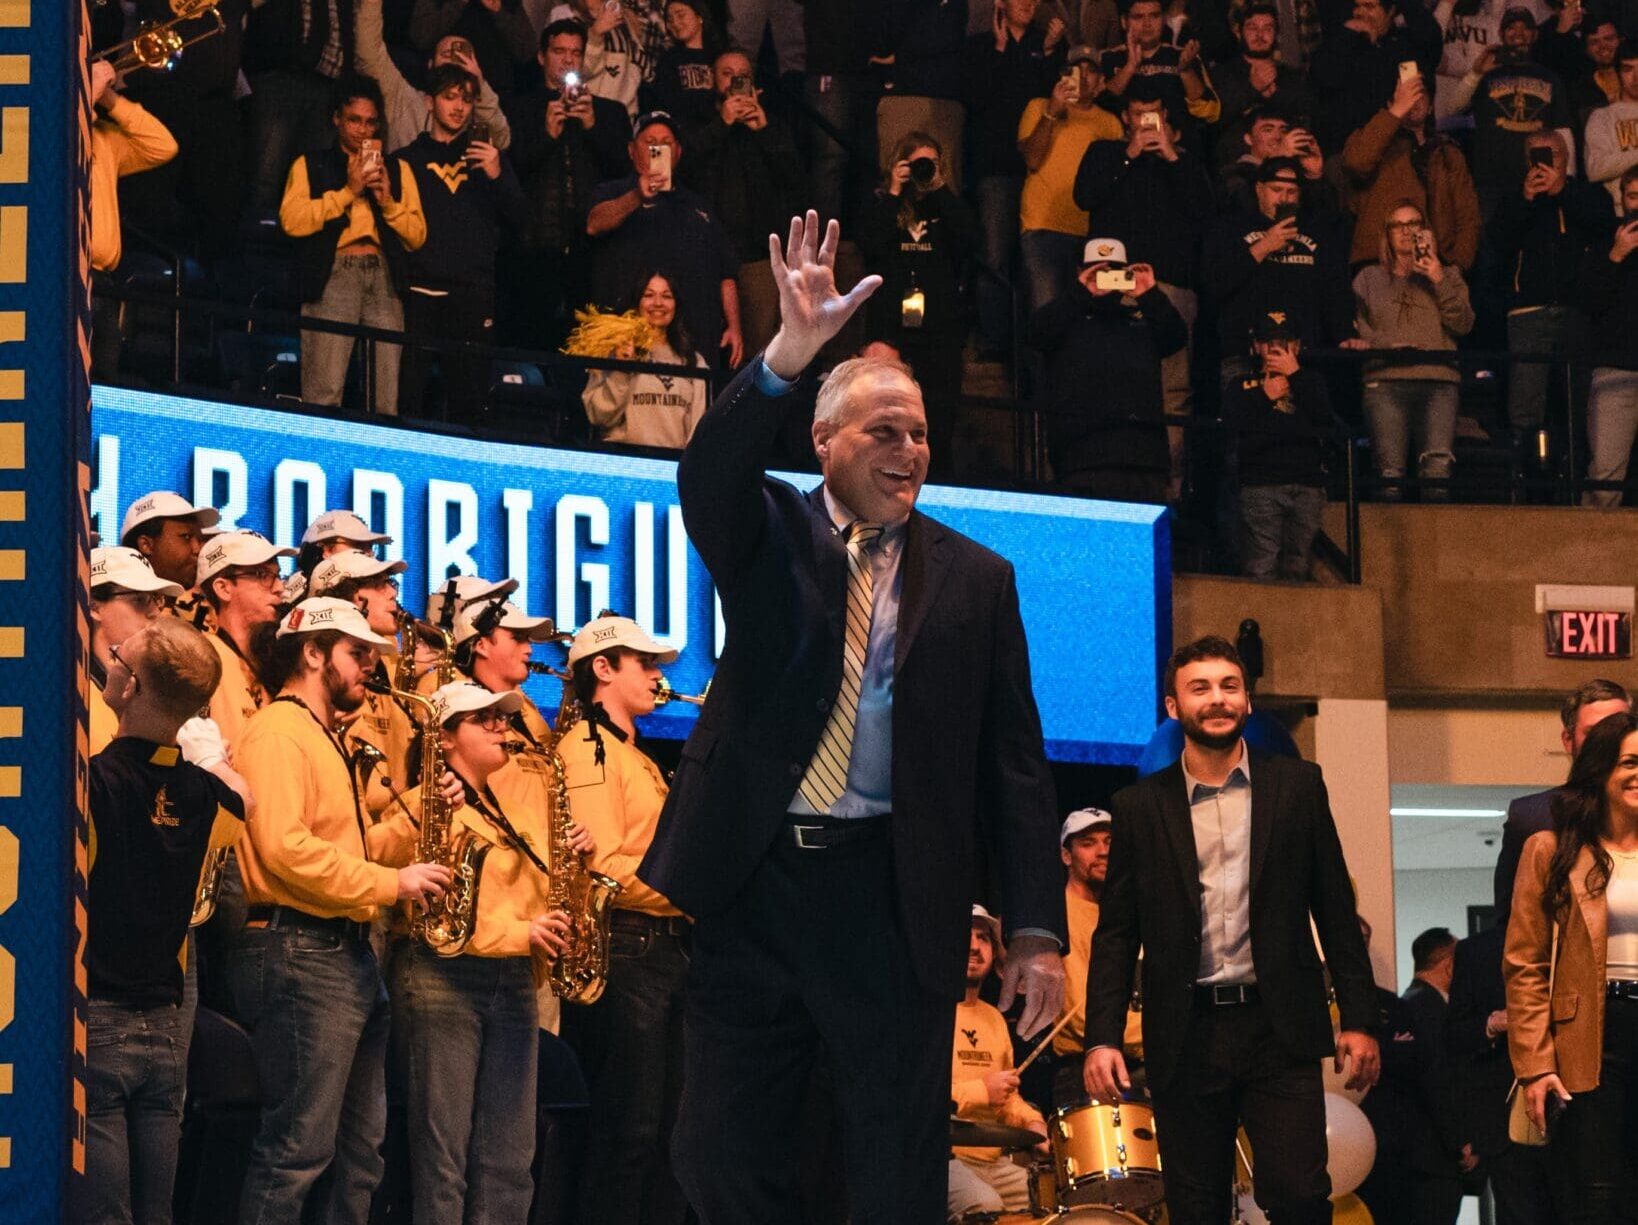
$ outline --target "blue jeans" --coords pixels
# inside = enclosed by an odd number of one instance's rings
[[[878,160],[875,124],[876,90],[864,77],[840,76],[823,77],[809,73],[803,90],[807,105],[848,139],[859,159],[853,163],[847,150],[825,133],[815,128],[811,153],[812,172],[809,178],[811,199],[821,218],[839,217],[846,225],[851,215],[852,198],[848,194],[849,179],[856,174],[855,191],[874,186]]]
[[[669,1152],[682,1086],[684,991],[689,963],[684,937],[665,931],[641,929],[645,919],[615,911],[607,986],[594,1005],[564,1010],[562,1035],[573,1047],[585,1071],[591,1099],[580,1197],[580,1220],[619,1222],[635,1225],[682,1225],[687,1207],[670,1166]]]
[[[418,942],[400,939],[389,954],[395,1055],[403,1072],[415,1225],[510,1225],[527,1220],[533,1192],[539,1027],[535,991],[529,957],[439,956]]]
[[[1592,373],[1588,412],[1588,433],[1591,453],[1588,470],[1589,480],[1625,481],[1634,439],[1638,432],[1638,370],[1599,366]],[[1620,506],[1622,498],[1621,490],[1600,490],[1583,493],[1583,506]]]
[[[1313,543],[1319,531],[1326,498],[1323,488],[1308,485],[1286,484],[1245,486],[1240,489],[1239,498],[1242,535],[1242,570],[1246,577],[1261,579],[1277,577],[1307,582],[1311,573]]]
[[[376,958],[368,942],[312,926],[289,923],[284,910],[268,926],[246,927],[239,936],[229,970],[239,1019],[249,1028],[262,1095],[261,1125],[251,1150],[240,1203],[239,1225],[302,1225],[305,1204],[314,1201],[308,1220],[328,1225],[367,1225],[372,1197],[383,1171],[381,1148],[385,1127],[385,1061],[389,1022],[388,1004]]]
[[[68,1219],[84,1225],[166,1225],[170,1222],[193,1014],[190,1005],[138,1008],[92,998],[88,1004],[86,1177],[71,1180]]]
[[[1019,243],[1019,213],[1022,176],[992,175],[978,180],[974,189],[984,240],[983,260],[989,269],[1010,283],[1015,280],[1015,257]],[[1011,347],[1014,297],[1011,287],[980,271],[975,275],[980,348],[1006,353]]]
[[[1453,382],[1407,379],[1402,380],[1380,379],[1366,383],[1361,396],[1379,477],[1388,482],[1406,476],[1410,446],[1416,451],[1418,477],[1434,479],[1449,478],[1454,457],[1452,452],[1459,401],[1459,386]],[[1441,487],[1423,490],[1422,500],[1448,500],[1448,489]],[[1402,492],[1399,486],[1385,485],[1379,495],[1388,500],[1398,499]]]
[[[1047,230],[1024,230],[1019,240],[1024,278],[1024,289],[1028,311],[1032,314],[1066,292],[1075,279],[1085,244],[1085,237]]]
[[[1507,321],[1507,342],[1510,351],[1548,353],[1564,359],[1572,357],[1577,337],[1586,329],[1585,317],[1575,308],[1564,306],[1549,306],[1509,314]],[[1560,369],[1555,363],[1512,363],[1509,372],[1508,401],[1508,423],[1516,430],[1535,430],[1544,423],[1547,399],[1552,389],[1551,377]]]

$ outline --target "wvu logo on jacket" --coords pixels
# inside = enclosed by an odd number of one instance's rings
[[[437,177],[447,187],[451,194],[456,194],[468,178],[468,168],[465,160],[461,159],[449,164],[428,163],[427,169]]]

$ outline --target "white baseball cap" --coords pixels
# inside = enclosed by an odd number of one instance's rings
[[[307,584],[306,593],[311,596],[322,596],[349,579],[365,580],[404,572],[408,566],[404,561],[387,561],[379,559],[368,553],[344,551],[322,560],[314,568]]]
[[[276,636],[280,638],[296,635],[333,630],[370,645],[385,648],[394,645],[391,641],[374,633],[361,612],[351,602],[328,597],[314,597],[302,601],[289,611],[280,623]]]
[[[498,596],[504,597],[515,591],[519,584],[515,579],[496,581],[470,575],[460,575],[453,578],[456,609],[471,601]],[[426,605],[426,621],[435,624],[441,624],[449,582],[449,580],[430,591]]]
[[[983,905],[975,903],[972,907],[972,921],[982,923],[989,929],[993,947],[998,958],[1004,950],[1000,920],[986,909]]]
[[[389,535],[372,532],[362,518],[353,512],[342,510],[332,510],[319,515],[309,525],[299,542],[304,546],[326,540],[339,539],[358,544],[371,545],[391,542],[393,538]]]
[[[657,643],[631,618],[614,615],[604,615],[590,621],[577,632],[569,649],[567,662],[571,667],[580,660],[614,647],[624,647],[639,653],[653,655],[658,663],[670,663],[679,656],[676,650],[663,647]]]
[[[135,549],[119,546],[107,546],[92,549],[90,557],[90,588],[111,585],[130,592],[159,594],[169,598],[179,598],[183,593],[183,588],[178,584],[164,580],[155,573],[148,559]]]
[[[123,520],[120,537],[121,544],[127,543],[134,528],[153,520],[171,518],[193,518],[202,529],[216,525],[220,519],[219,511],[210,506],[194,506],[178,494],[168,491],[152,491],[129,505]]]
[[[527,632],[532,641],[548,641],[556,636],[555,624],[550,617],[531,617],[515,605],[498,599],[468,601],[460,605],[456,611],[453,630],[454,643],[458,644],[479,635],[479,622],[486,622],[483,633],[499,628]]]
[[[295,557],[297,552],[292,548],[277,546],[259,533],[248,529],[218,533],[205,544],[198,557],[196,585],[202,588],[218,574],[231,566],[258,566],[283,556]]]
[[[1060,845],[1064,845],[1073,837],[1089,829],[1112,826],[1112,815],[1106,811],[1092,806],[1072,811],[1063,822],[1060,834]]]
[[[1127,252],[1123,242],[1117,239],[1105,238],[1091,238],[1084,244],[1082,266],[1103,263],[1124,266],[1128,263]]]
[[[471,681],[456,681],[438,688],[430,697],[436,721],[441,726],[456,716],[496,708],[507,714],[517,713],[523,706],[523,695],[515,690],[495,692]]]

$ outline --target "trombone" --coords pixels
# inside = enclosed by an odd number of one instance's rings
[[[217,7],[218,0],[170,0],[172,18],[144,25],[133,38],[118,44],[93,57],[93,62],[109,62],[119,74],[139,69],[170,71],[179,63],[186,48],[223,32],[226,25]],[[185,37],[176,27],[199,19],[209,19],[213,25],[190,37]]]

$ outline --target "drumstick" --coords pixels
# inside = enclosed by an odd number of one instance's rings
[[[1080,1015],[1082,1007],[1079,1005],[1064,1015],[1040,1042],[1013,1071],[1020,1074],[1043,1052],[1053,1039],[1071,1020]]]

